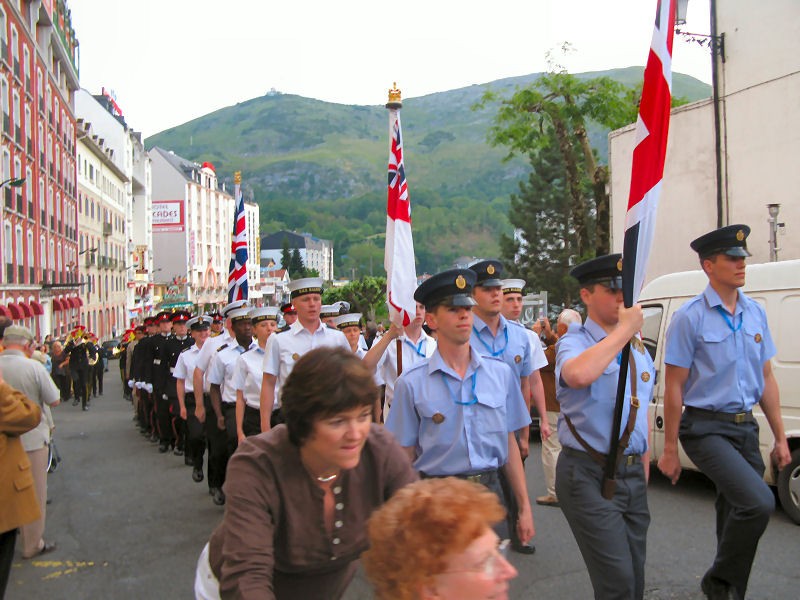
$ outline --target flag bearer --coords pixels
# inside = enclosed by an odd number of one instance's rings
[[[643,596],[646,535],[650,520],[646,491],[649,468],[647,438],[647,408],[652,396],[655,372],[652,360],[637,335],[643,323],[641,305],[624,308],[621,284],[621,254],[596,257],[573,268],[570,274],[579,281],[581,299],[588,311],[585,324],[573,323],[557,345],[556,368],[557,396],[561,409],[558,425],[558,436],[562,446],[556,469],[556,491],[560,505],[575,538],[589,573],[596,599],[642,600]],[[606,458],[609,448],[622,349],[630,341],[632,345],[622,417],[616,475],[617,486],[612,499],[608,500],[601,494]]]

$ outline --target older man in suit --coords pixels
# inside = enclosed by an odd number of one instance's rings
[[[13,557],[18,528],[39,519],[40,515],[30,463],[19,436],[37,426],[41,420],[41,412],[39,407],[5,382],[0,372],[0,505],[2,509],[0,513],[0,598],[4,597]],[[10,321],[0,316],[0,350],[2,347],[2,333]]]

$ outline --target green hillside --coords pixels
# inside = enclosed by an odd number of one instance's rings
[[[190,160],[213,162],[221,179],[231,185],[233,172],[241,169],[245,191],[261,206],[262,234],[284,227],[334,240],[338,275],[382,273],[382,242],[374,237],[385,229],[385,193],[388,152],[388,117],[385,107],[340,105],[287,94],[273,93],[225,108],[147,138],[146,147],[160,146]],[[414,236],[419,271],[434,271],[447,266],[459,255],[476,256],[496,254],[499,234],[510,229],[506,216],[509,195],[517,190],[517,182],[527,176],[528,164],[520,159],[503,163],[504,149],[490,147],[485,140],[494,115],[494,109],[471,110],[488,88],[508,97],[516,87],[532,83],[540,74],[532,74],[404,100],[402,115],[406,169],[412,201]],[[675,73],[673,87],[675,94],[691,101],[710,96],[710,86],[691,77]],[[608,76],[630,86],[641,82],[643,67],[578,74],[582,78]],[[598,127],[590,131],[590,139],[604,162],[607,154],[607,131]]]

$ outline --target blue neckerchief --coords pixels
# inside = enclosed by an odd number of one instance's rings
[[[721,305],[714,306],[721,315],[732,332],[736,333],[741,329],[743,322],[743,312],[742,314],[738,326],[734,327],[735,317],[735,313],[733,316],[733,321],[729,318],[726,312]]]
[[[477,403],[477,397],[475,393],[477,371],[472,373],[471,380],[471,387],[472,385],[471,394],[471,400],[466,402],[459,400],[455,395],[447,382],[447,375],[443,372],[440,371],[441,376],[444,383],[454,403],[461,405],[471,405]]]
[[[480,334],[473,324],[473,330],[475,333],[477,338],[492,357],[497,357],[503,354],[507,347],[509,338],[508,333],[508,328],[507,325],[504,329],[504,336],[505,342],[503,347],[499,350],[494,351],[493,345],[490,347],[482,338]]]
[[[425,353],[421,350],[423,345],[425,341],[425,338],[421,338],[418,344],[415,346],[405,337],[405,342],[408,346],[414,350],[417,355],[423,358],[426,357]]]

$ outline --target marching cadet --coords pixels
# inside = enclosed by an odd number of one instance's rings
[[[146,432],[151,442],[158,442],[157,424],[155,417],[155,406],[153,397],[152,372],[154,356],[153,349],[160,328],[155,317],[149,317],[144,320],[147,335],[137,345],[134,352],[135,369],[134,373],[135,385],[140,397],[140,409],[142,413]]]
[[[165,453],[171,446],[175,455],[180,456],[184,455],[186,432],[186,418],[181,416],[177,394],[176,381],[174,373],[178,358],[182,351],[194,345],[194,340],[188,336],[188,321],[191,317],[191,313],[184,311],[177,311],[171,315],[172,333],[163,344],[160,351],[160,364],[156,372],[160,375],[158,386],[161,391],[157,411],[160,435],[159,453]],[[185,458],[185,464],[190,464],[189,459]]]
[[[96,353],[90,343],[83,326],[79,324],[70,334],[69,339],[64,347],[64,356],[68,356],[70,376],[72,380],[74,397],[73,406],[75,406],[80,402],[84,411],[89,411],[89,390],[90,360],[96,357]]]
[[[92,350],[94,356],[90,365],[90,372],[89,376],[92,393],[92,397],[95,398],[99,395],[103,395],[104,374],[105,370],[104,357],[105,352],[99,343],[99,339],[95,333],[88,333],[89,338],[88,343]]]
[[[280,407],[280,397],[276,392],[281,382],[285,381],[297,360],[309,350],[321,347],[339,347],[349,350],[350,347],[344,335],[339,331],[325,326],[320,319],[322,279],[313,277],[294,280],[289,283],[290,297],[299,317],[286,331],[270,337],[267,345],[264,363],[260,402],[261,432],[270,430],[270,417],[274,411]]]
[[[192,478],[196,482],[202,482],[204,478],[203,471],[203,457],[206,447],[204,430],[205,426],[197,417],[197,408],[193,385],[193,377],[195,365],[201,349],[209,336],[212,317],[208,316],[198,316],[186,321],[194,344],[182,351],[177,360],[174,373],[180,417],[186,421],[187,435],[185,447],[185,457],[193,466]],[[208,412],[213,411],[210,401],[209,389],[203,389],[202,400]],[[209,459],[209,487],[214,479],[211,474],[212,464]]]
[[[320,310],[320,318],[324,325],[332,329],[336,329],[336,326],[334,322],[334,319],[339,316],[339,305],[323,305]]]
[[[524,327],[515,322],[510,322],[502,315],[503,299],[501,274],[504,266],[498,260],[485,260],[472,265],[470,269],[476,273],[476,282],[472,294],[476,303],[472,310],[474,315],[470,343],[474,351],[484,356],[499,358],[511,367],[519,379],[522,396],[530,414],[531,391],[530,378],[534,371],[531,361],[532,350],[529,336]],[[535,546],[523,544],[515,537],[516,527],[513,521],[519,513],[513,505],[514,497],[502,472],[501,481],[509,503],[508,517],[513,550],[525,554],[534,554]],[[517,440],[523,465],[529,453],[529,428],[526,426],[517,432]],[[533,396],[540,414],[544,414],[545,407],[543,390],[539,377],[537,394]],[[545,422],[540,429],[542,437],[549,437],[549,428]]]
[[[218,350],[226,348],[231,344],[235,343],[230,331],[231,327],[230,313],[234,310],[247,306],[247,300],[237,300],[227,305],[223,308],[221,316],[224,320],[225,330],[218,336],[208,338],[203,345],[196,359],[193,374],[193,388],[196,402],[195,413],[199,421],[204,424],[206,440],[208,451],[208,478],[209,492],[213,497],[215,503],[219,505],[224,504],[224,496],[221,489],[224,482],[224,474],[228,446],[225,428],[219,429],[215,411],[211,403],[210,388],[206,375],[210,365],[211,360],[216,354]],[[202,397],[205,389],[209,389],[207,401]]]
[[[681,307],[673,316],[666,336],[664,416],[664,452],[657,466],[675,484],[681,474],[677,443],[678,437],[688,457],[716,485],[716,520],[717,548],[715,560],[701,580],[701,589],[708,598],[744,598],[757,546],[774,509],[773,494],[763,480],[765,466],[759,449],[759,427],[752,413],[753,405],[759,403],[775,439],[771,455],[773,466],[782,470],[791,460],[780,412],[779,391],[770,360],[776,353],[764,308],[739,290],[745,283],[745,258],[751,256],[745,243],[751,229],[745,225],[731,225],[710,232],[694,240],[690,246],[699,255],[701,267],[709,280],[706,289]]]
[[[280,310],[282,315],[285,323],[283,327],[281,327],[279,331],[282,332],[288,330],[291,325],[297,320],[297,312],[295,308],[291,302],[281,305]]]
[[[589,573],[596,599],[643,599],[646,535],[650,520],[646,489],[649,470],[647,407],[652,397],[655,371],[651,358],[638,337],[643,321],[641,305],[625,308],[622,304],[621,254],[596,257],[573,268],[570,274],[579,281],[581,299],[588,311],[585,324],[573,323],[557,345],[556,368],[557,396],[561,409],[558,425],[558,436],[562,446],[556,469],[556,490],[558,500],[578,545]],[[618,484],[611,500],[603,497],[604,471],[610,440],[622,349],[631,341],[628,377],[617,457],[616,479]]]
[[[521,393],[518,375],[499,358],[483,356],[470,345],[473,320],[472,308],[476,303],[471,294],[476,278],[475,272],[468,269],[453,269],[430,277],[417,288],[413,298],[425,306],[428,321],[438,332],[438,347],[429,360],[412,365],[396,382],[394,399],[386,426],[406,449],[416,469],[423,478],[455,476],[482,484],[494,492],[504,505],[508,506],[499,479],[499,470],[505,470],[518,507],[517,536],[525,544],[534,534],[533,518],[515,432],[529,425],[531,420]],[[508,525],[504,522],[498,525],[498,535],[506,538]]]
[[[220,460],[223,472],[223,481],[228,459],[232,456],[238,445],[238,439],[236,425],[236,392],[232,383],[235,364],[240,355],[257,346],[252,337],[253,329],[248,307],[227,311],[226,319],[230,319],[234,337],[234,341],[219,348],[209,364],[207,376],[210,386],[210,392],[213,414],[207,415],[207,419],[215,420],[217,429],[225,434],[226,442],[223,453],[224,458]],[[213,493],[213,502],[218,505],[224,504],[225,496],[220,488]],[[212,452],[217,450],[212,448]]]
[[[159,451],[164,453],[164,439],[168,442],[171,437],[171,427],[164,427],[169,423],[168,412],[168,401],[163,398],[165,381],[164,371],[167,367],[162,361],[162,351],[172,331],[171,313],[167,311],[160,311],[154,318],[158,331],[156,335],[151,336],[151,340],[146,348],[147,352],[144,356],[145,365],[143,373],[145,378],[144,383],[151,396],[152,402],[152,413],[155,426],[154,431],[156,439],[159,443]],[[166,423],[162,423],[158,414],[163,414],[166,407],[167,413]]]
[[[376,362],[376,379],[385,386],[383,404],[378,398],[374,412],[375,422],[381,422],[387,419],[393,401],[395,384],[398,378],[398,357],[396,340],[401,339],[401,349],[400,360],[403,371],[414,365],[431,357],[436,349],[436,341],[423,330],[426,315],[425,306],[417,301],[415,318],[406,326],[401,329],[393,324],[385,334],[375,341],[366,353],[365,363],[370,367]]]
[[[240,355],[236,360],[231,384],[235,392],[236,398],[236,424],[237,438],[240,443],[245,437],[261,433],[260,408],[260,391],[263,374],[263,364],[267,342],[270,336],[277,331],[278,308],[274,307],[251,308],[249,314],[252,324],[256,345],[251,350]],[[277,411],[273,411],[271,418],[271,426],[275,426],[278,422],[282,422]]]
[[[359,341],[361,334],[361,325],[360,323],[362,315],[359,313],[351,313],[338,316],[333,319],[333,323],[336,328],[344,334],[349,344],[351,351],[359,357],[363,359],[366,353],[363,349],[359,347]]]
[[[212,322],[210,332],[210,337],[216,337],[224,333],[224,320],[222,316],[219,311],[215,310],[207,314],[212,318]]]
[[[137,357],[140,359],[141,354],[136,351],[140,341],[146,337],[147,326],[143,324],[135,326],[133,331],[134,339],[128,345],[126,352],[126,370],[127,384],[131,397],[137,425],[142,435],[147,431],[142,404],[142,398],[136,385],[136,375],[138,367],[136,361]]]

